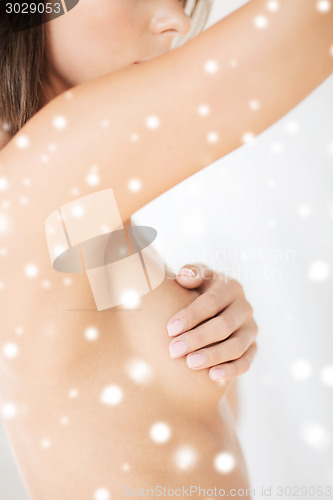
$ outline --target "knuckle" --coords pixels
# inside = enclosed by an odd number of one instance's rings
[[[209,350],[208,348],[206,352],[206,358],[209,366],[210,365],[214,365],[214,366],[221,362],[221,352],[219,348],[218,350],[218,346],[215,346],[215,348]]]
[[[234,289],[236,294],[239,295],[243,295],[244,293],[243,287],[240,282],[235,279],[230,279],[231,283]]]
[[[248,353],[245,353],[243,356],[243,365],[245,369],[245,371],[248,371],[250,369],[251,365],[251,361],[249,355],[248,357]]]
[[[234,358],[238,358],[243,355],[245,349],[243,343],[239,337],[234,337],[230,339],[230,347],[232,354],[232,355]]]
[[[206,335],[204,329],[200,327],[198,327],[193,331],[188,333],[188,334],[185,339],[187,343],[191,348],[193,350],[197,349],[207,344],[206,339]]]
[[[251,347],[252,348],[254,352],[254,356],[256,355],[258,350],[258,346],[256,341],[254,341]]]
[[[231,362],[227,364],[226,374],[227,372],[229,377],[230,378],[234,378],[241,374],[241,369],[240,371],[239,367],[236,362]]]
[[[221,314],[219,317],[220,322],[222,330],[225,333],[231,334],[234,330],[234,320],[232,316],[231,315]]]
[[[239,299],[239,303],[242,308],[242,312],[246,317],[248,321],[253,315],[253,309],[251,305],[245,298],[246,297],[243,297]]]
[[[246,305],[248,312],[249,316],[253,316],[254,311],[252,305],[247,301],[246,300]]]
[[[218,298],[217,293],[212,291],[208,291],[203,297],[205,297],[205,303],[210,310],[216,311],[218,308]]]
[[[171,342],[169,343],[173,345],[179,341],[181,341],[185,342],[188,347],[188,352],[193,349],[193,342],[191,342],[191,337],[188,332],[183,333],[173,338]]]

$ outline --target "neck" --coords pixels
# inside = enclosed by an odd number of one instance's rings
[[[40,96],[40,109],[44,106],[49,102],[60,94],[71,88],[72,87],[63,80],[64,79],[59,78],[56,74],[52,72],[48,72],[48,76],[42,80]]]

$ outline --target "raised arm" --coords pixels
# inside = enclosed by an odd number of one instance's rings
[[[277,11],[269,11],[266,0],[252,0],[181,47],[160,57],[77,86],[53,100],[36,114],[0,153],[0,165],[10,174],[12,164],[19,173],[51,181],[52,188],[40,206],[46,216],[57,207],[68,201],[70,188],[80,183],[80,196],[90,193],[92,189],[83,182],[91,165],[97,165],[101,178],[98,189],[113,188],[122,219],[126,220],[137,210],[176,184],[242,145],[242,135],[247,132],[257,135],[271,125],[293,108],[333,72],[333,8],[325,12],[318,9],[321,3],[314,0],[279,0]],[[16,141],[21,134],[29,139],[28,147],[19,148]],[[141,182],[142,188],[132,192],[129,183],[134,178]],[[259,101],[260,107],[255,111],[248,106],[252,99]],[[58,150],[48,154],[49,144],[55,144]],[[42,158],[46,153],[49,157],[47,164]]]

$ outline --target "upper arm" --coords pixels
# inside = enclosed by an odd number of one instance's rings
[[[92,165],[99,170],[100,180],[97,189],[112,188],[123,220],[127,219],[137,210],[170,188],[241,145],[243,133],[248,132],[258,134],[285,114],[333,72],[333,59],[329,53],[333,15],[333,11],[323,14],[315,11],[315,0],[280,0],[280,11],[268,13],[263,0],[252,0],[181,47],[155,59],[82,84],[71,89],[71,99],[66,92],[54,99],[25,124],[19,133],[29,137],[29,147],[22,149],[16,147],[15,136],[0,154],[0,161],[10,172],[10,165],[40,180],[46,216],[56,207],[68,201],[71,188],[80,186],[80,196],[92,192],[92,187],[86,179]],[[254,27],[254,18],[263,13],[269,22],[267,30]],[[219,69],[214,73],[204,72],[205,64],[208,60],[216,61]],[[59,130],[52,124],[56,116],[64,116],[68,124]],[[129,183],[134,177],[143,184],[140,190],[132,192]],[[255,113],[247,106],[251,99],[258,99],[261,106]],[[204,116],[198,112],[201,105],[208,106],[210,113]],[[48,151],[51,144],[56,146],[56,151]],[[52,189],[45,185],[49,178]],[[238,65],[229,64],[233,59]]]

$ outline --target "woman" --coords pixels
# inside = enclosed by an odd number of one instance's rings
[[[239,286],[231,282],[224,306],[233,303],[233,313],[199,324],[224,308],[216,293],[205,294],[205,318],[198,311],[187,329],[197,325],[195,336],[186,330],[170,342],[173,346],[181,338],[188,343],[187,352],[200,350],[206,358],[202,366],[189,370],[182,357],[170,359],[165,324],[181,316],[199,292],[183,289],[171,278],[140,298],[140,309],[125,310],[117,306],[98,313],[89,285],[82,275],[74,274],[70,283],[52,269],[42,232],[49,213],[77,198],[112,187],[123,224],[128,225],[132,213],[171,187],[239,146],[244,132],[259,133],[294,106],[332,73],[331,43],[332,11],[316,10],[316,2],[308,0],[299,5],[291,1],[272,2],[254,0],[174,51],[169,52],[172,39],[189,31],[189,20],[178,0],[163,0],[126,3],[114,0],[97,4],[83,0],[72,11],[46,24],[47,79],[43,79],[44,105],[30,120],[13,130],[14,136],[0,153],[4,186],[16,202],[6,214],[7,270],[5,274],[4,330],[21,335],[19,364],[4,363],[3,393],[17,404],[18,419],[11,419],[7,429],[31,498],[118,498],[162,484],[167,490],[198,485],[209,498],[214,487],[238,498],[249,485],[244,459],[236,436],[233,419],[224,396],[230,383],[212,384],[206,368],[241,358],[254,343],[255,331],[250,307],[241,307]],[[215,319],[226,341],[210,346],[217,340],[207,329]],[[263,101],[259,115],[247,110],[245,105],[252,96]],[[97,190],[84,181],[97,167],[100,180]],[[141,189],[131,190],[133,178],[141,181]],[[14,321],[17,314],[16,299],[20,306],[20,324]],[[304,79],[304,73],[311,65],[311,72]],[[287,82],[288,92],[279,91]],[[35,279],[43,278],[44,289]]]
[[[59,292],[63,297],[64,285],[69,287],[66,301],[67,317],[62,320],[57,306],[56,317],[49,308],[56,295],[47,293],[48,287],[55,286],[54,279],[43,280],[40,292],[27,308],[27,295],[30,291],[29,285],[21,288],[28,316],[21,312],[19,318],[10,311],[2,315],[6,326],[3,330],[4,354],[2,388],[4,414],[9,436],[28,491],[32,498],[49,497],[51,484],[54,498],[72,498],[77,496],[89,498],[106,498],[111,490],[115,496],[123,480],[130,481],[134,487],[137,479],[144,480],[150,470],[152,481],[161,480],[161,471],[153,473],[152,460],[156,460],[156,450],[145,450],[147,431],[154,423],[147,416],[138,427],[136,415],[144,410],[166,417],[165,403],[169,406],[170,421],[181,418],[184,422],[176,428],[186,430],[189,441],[193,441],[193,430],[197,432],[198,449],[209,455],[209,450],[219,450],[221,433],[225,432],[242,459],[226,401],[221,421],[217,412],[219,399],[226,393],[233,412],[238,414],[234,388],[227,393],[230,383],[224,387],[215,387],[209,379],[213,372],[209,368],[223,362],[226,378],[231,379],[248,369],[256,350],[255,336],[258,330],[240,284],[213,273],[202,265],[188,266],[176,277],[168,269],[166,278],[156,291],[147,296],[139,311],[127,312],[123,309],[113,308],[106,324],[101,313],[97,314],[87,283],[57,276]],[[75,424],[76,432],[86,434],[85,450],[93,443],[99,447],[97,473],[79,487],[76,481],[85,469],[84,463],[75,461],[75,457],[82,445],[74,441],[66,444],[69,463],[65,464],[63,458],[55,463],[45,461],[45,451],[51,444],[50,438],[41,436],[67,400],[87,391],[93,372],[95,391],[108,374],[109,366],[114,364],[114,374],[124,388],[124,376],[133,380],[127,388],[127,397],[131,404],[137,399],[137,384],[144,384],[139,405],[128,414],[127,427],[136,426],[136,431],[122,438],[117,449],[112,442],[112,449],[105,455],[105,435],[99,429],[87,432],[92,427],[85,419],[89,406],[96,404],[96,398],[91,395],[85,403],[81,402],[76,407],[81,423]],[[2,148],[6,145],[29,117],[34,115],[34,92],[30,91],[16,108],[8,95],[2,94],[4,124],[10,125],[11,132],[1,134]],[[169,317],[168,325],[186,322],[185,334],[175,334],[178,340],[187,340],[188,346],[187,354],[204,347],[200,352],[208,354],[204,367],[192,368],[188,362],[190,357],[178,352],[175,359],[170,358],[167,347],[176,343],[166,337],[166,322]],[[28,60],[32,56],[27,48],[30,38],[36,35],[36,29],[24,32],[24,38],[13,38],[4,49],[12,51],[1,67],[12,74],[19,62],[15,58],[15,50],[20,53],[21,64],[29,66],[23,55],[24,49]],[[62,91],[52,87],[52,91],[45,91],[53,80],[53,74],[49,68],[36,104],[40,108]],[[186,455],[191,449],[181,448],[181,440],[175,448],[173,463],[177,470],[194,469]],[[224,353],[214,353],[213,345],[226,338],[237,340],[238,336],[242,342],[242,351],[234,355],[228,344],[224,343]],[[102,417],[98,403],[94,420],[97,415],[118,434],[124,424],[106,414]],[[9,355],[17,345],[10,341],[12,331],[20,335],[24,331],[28,340],[19,342],[20,356]],[[193,388],[201,399],[201,409],[192,403],[191,412],[195,411],[196,417],[179,406],[179,401],[188,405],[194,397]],[[74,414],[70,411],[56,419],[59,427],[70,424]],[[127,455],[126,462],[114,456],[114,470],[118,479],[110,479],[110,468],[115,452]],[[99,332],[98,353],[85,345]],[[217,443],[213,446],[207,442],[207,435],[216,426]],[[161,463],[170,463],[165,447],[161,447],[159,456]],[[147,344],[155,330],[159,334],[153,351]],[[4,275],[8,302],[13,300],[7,286],[13,279]],[[34,256],[40,270],[43,259],[39,248]],[[40,42],[33,41],[37,50],[42,49],[43,30],[39,30]],[[158,382],[145,387],[153,373],[153,365]],[[68,387],[78,375],[80,389]],[[113,332],[117,346],[110,346],[109,332]],[[25,277],[31,277],[33,265],[27,265]],[[62,336],[56,339],[59,331],[70,332],[67,340]],[[199,377],[187,374],[189,370],[206,373]],[[140,452],[140,465],[135,460],[136,446]],[[51,59],[51,49],[45,57],[46,66]],[[184,18],[184,13],[177,8],[176,17]],[[8,244],[16,238],[13,234],[8,234]],[[30,313],[38,306],[38,318]],[[26,260],[25,252],[21,251],[19,260]],[[175,281],[192,291],[181,290]],[[40,246],[40,227],[37,222],[38,241]],[[51,388],[52,399],[44,400]],[[172,395],[181,380],[182,388]],[[71,303],[70,297],[76,296],[77,304]],[[164,423],[152,429],[166,429]],[[31,78],[35,79],[35,66],[31,71]],[[204,329],[194,328],[200,323],[205,325]],[[11,88],[16,91],[18,86],[15,81]],[[119,477],[119,471],[126,474],[123,478]],[[138,330],[140,345],[136,345]],[[198,420],[201,412],[205,421]],[[139,317],[142,327],[136,326]],[[92,364],[99,363],[99,371]],[[156,314],[156,325],[151,319]],[[111,70],[108,63],[104,71]],[[86,367],[82,373],[84,357]],[[185,272],[195,272],[193,277]],[[28,198],[20,198],[24,204]],[[44,262],[46,270],[50,262]],[[148,434],[148,442],[154,442]],[[110,429],[106,435],[111,439]],[[3,59],[8,55],[2,51]],[[192,429],[186,429],[191,422]],[[22,418],[28,414],[29,420]],[[16,213],[16,226],[19,217]]]

